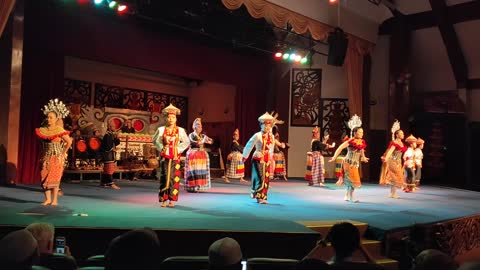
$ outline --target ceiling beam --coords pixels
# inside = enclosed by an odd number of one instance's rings
[[[447,6],[444,0],[429,0],[432,10],[442,38],[447,51],[447,53],[454,75],[457,84],[457,88],[463,88],[467,87],[468,75],[468,69],[465,58],[458,39],[456,32],[450,19],[447,12]]]
[[[451,23],[455,24],[468,21],[476,20],[480,20],[480,0],[472,1],[446,7],[445,13]],[[426,11],[407,15],[404,16],[409,26],[410,31],[421,29],[434,27],[438,26],[438,21],[437,23],[436,17],[433,11]],[[384,21],[379,27],[379,35],[391,35],[395,18],[392,17]]]

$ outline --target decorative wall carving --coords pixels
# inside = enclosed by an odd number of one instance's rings
[[[320,124],[321,112],[320,114],[321,87],[322,69],[292,69],[291,94],[291,126],[316,126]]]
[[[338,145],[342,143],[345,135],[349,134],[348,126],[347,123],[350,117],[348,105],[348,99],[340,99],[321,99],[322,105],[322,115],[320,120],[321,134],[321,138],[328,134],[329,135],[329,139],[328,143],[331,144],[334,142]],[[332,156],[336,147],[327,151],[323,151],[322,155]]]
[[[480,248],[480,215],[479,215],[437,224],[433,228],[433,236],[434,240],[440,249],[454,257],[465,253],[476,248]]]

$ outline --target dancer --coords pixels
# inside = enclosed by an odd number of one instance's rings
[[[107,131],[106,132],[102,139],[100,150],[101,150],[103,162],[103,171],[101,177],[101,186],[105,187],[109,187],[116,190],[120,189],[120,187],[116,185],[113,181],[113,175],[116,168],[116,164],[115,151],[116,146],[120,144],[120,140],[118,138],[116,131],[116,127],[115,123],[112,118],[108,123]]]
[[[273,157],[274,163],[273,173],[273,177],[275,180],[280,178],[281,177],[286,181],[288,181],[286,174],[286,161],[284,153],[283,153],[282,149],[286,149],[288,144],[280,141],[279,133],[277,129],[274,134],[275,141]]]
[[[233,132],[233,140],[231,144],[231,153],[227,157],[227,162],[225,175],[224,180],[226,183],[230,183],[229,178],[240,178],[240,182],[248,182],[243,179],[244,175],[244,165],[242,157],[242,153],[244,148],[239,142],[239,136],[240,136],[238,128]]]
[[[61,126],[57,126],[57,121],[59,118],[63,119],[70,113],[63,102],[56,99],[48,101],[50,102],[42,108],[42,112],[46,115],[46,126],[35,129],[36,135],[42,139],[42,143],[43,149],[41,159],[42,164],[41,175],[41,183],[45,196],[45,200],[41,205],[50,205],[54,206],[58,205],[58,194],[63,173],[67,152],[71,145],[72,141],[69,135],[69,131],[64,130]]]
[[[251,189],[251,197],[257,199],[257,202],[261,204],[267,204],[270,172],[270,166],[273,166],[270,158],[273,154],[273,151],[275,140],[271,132],[271,130],[274,118],[267,112],[258,118],[261,127],[261,131],[254,134],[247,143],[243,152],[243,160],[245,161],[249,156],[255,146],[255,151],[252,158],[252,166]]]
[[[204,148],[204,144],[212,144],[213,140],[202,133],[202,127],[201,118],[196,118],[193,122],[192,128],[195,130],[189,134],[190,148],[186,154],[185,171],[185,189],[189,192],[205,191],[211,188],[210,169],[209,155]]]
[[[414,152],[415,166],[415,189],[421,189],[419,188],[421,177],[421,172],[423,165],[422,166],[423,155],[423,151],[425,141],[419,137],[417,139],[416,145],[417,145]]]
[[[408,147],[403,156],[404,164],[404,174],[406,182],[406,184],[403,189],[405,192],[410,193],[408,192],[413,192],[415,187],[415,161],[414,152],[416,147],[416,143],[417,139],[412,135],[408,136],[405,140],[407,147]]]
[[[361,181],[359,171],[360,162],[364,162],[366,163],[370,160],[365,155],[366,142],[363,139],[363,129],[361,128],[362,122],[360,118],[355,114],[348,122],[348,125],[351,131],[350,136],[351,138],[341,144],[337,149],[333,157],[328,161],[331,162],[335,161],[343,149],[347,148],[347,153],[343,161],[342,166],[344,174],[343,181],[347,189],[344,200],[354,203],[360,202],[354,198],[353,194],[356,188],[361,188]]]
[[[184,129],[176,125],[177,119],[176,115],[180,115],[181,111],[171,104],[162,110],[167,122],[165,126],[159,127],[156,131],[153,138],[153,142],[160,153],[160,160],[159,173],[160,184],[158,196],[159,202],[162,202],[161,207],[167,207],[167,200],[169,200],[169,207],[174,207],[174,202],[178,200],[180,177],[181,174],[180,169],[180,157],[183,151],[189,147],[189,139]]]
[[[392,140],[389,145],[384,156],[381,156],[382,162],[386,163],[382,167],[380,178],[380,184],[385,184],[390,186],[390,192],[389,197],[397,199],[401,197],[397,195],[397,189],[403,187],[405,180],[402,163],[402,157],[403,153],[407,150],[407,147],[403,144],[404,134],[400,127],[400,123],[397,119],[393,125],[391,129],[392,135]]]
[[[305,179],[308,181],[308,185],[311,186],[318,184],[323,187],[324,186],[325,172],[324,156],[320,152],[326,148],[326,144],[324,144],[318,140],[314,140],[312,143],[312,151],[307,152],[307,167]]]

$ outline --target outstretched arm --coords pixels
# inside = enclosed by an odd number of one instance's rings
[[[335,160],[336,160],[336,159],[341,152],[341,151],[347,147],[348,147],[349,143],[350,142],[346,141],[342,143],[337,149],[334,154],[334,156],[329,159],[329,162],[331,162]]]

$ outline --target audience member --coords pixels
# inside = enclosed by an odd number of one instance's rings
[[[26,269],[31,269],[33,265],[37,262],[39,253],[38,252],[38,245],[36,240],[32,234],[28,231],[24,229],[20,230],[14,231],[8,234],[0,240],[0,269],[17,269],[21,270]]]
[[[241,262],[243,257],[241,249],[239,243],[235,240],[229,237],[225,237],[216,241],[210,245],[208,252],[209,262],[209,270],[241,270],[242,266]]]
[[[438,250],[434,249],[428,249],[421,252],[416,256],[414,265],[412,269],[415,270],[436,270],[440,269],[445,270],[456,270],[458,266],[452,257]]]
[[[141,270],[158,269],[161,262],[158,258],[160,253],[160,244],[157,236],[155,232],[149,229],[137,229],[125,233],[117,237],[111,241],[105,255],[105,270],[115,270],[132,269]]]
[[[65,245],[65,254],[54,254],[54,240],[55,230],[53,225],[48,223],[32,223],[25,228],[33,235],[33,237],[37,240],[39,253],[40,257],[39,258],[38,265],[46,267],[52,270],[60,270],[77,269],[77,265],[75,259],[71,256],[69,247]]]
[[[361,243],[360,234],[357,228],[353,224],[346,222],[342,222],[334,225],[325,239],[318,241],[317,246],[312,249],[305,259],[314,259],[324,252],[322,249],[326,248],[329,242],[335,251],[335,256],[328,262],[332,269],[338,269],[345,270],[350,269],[379,270],[384,268],[376,263],[376,262]],[[360,262],[353,260],[353,253],[358,250],[359,250],[363,257]]]

